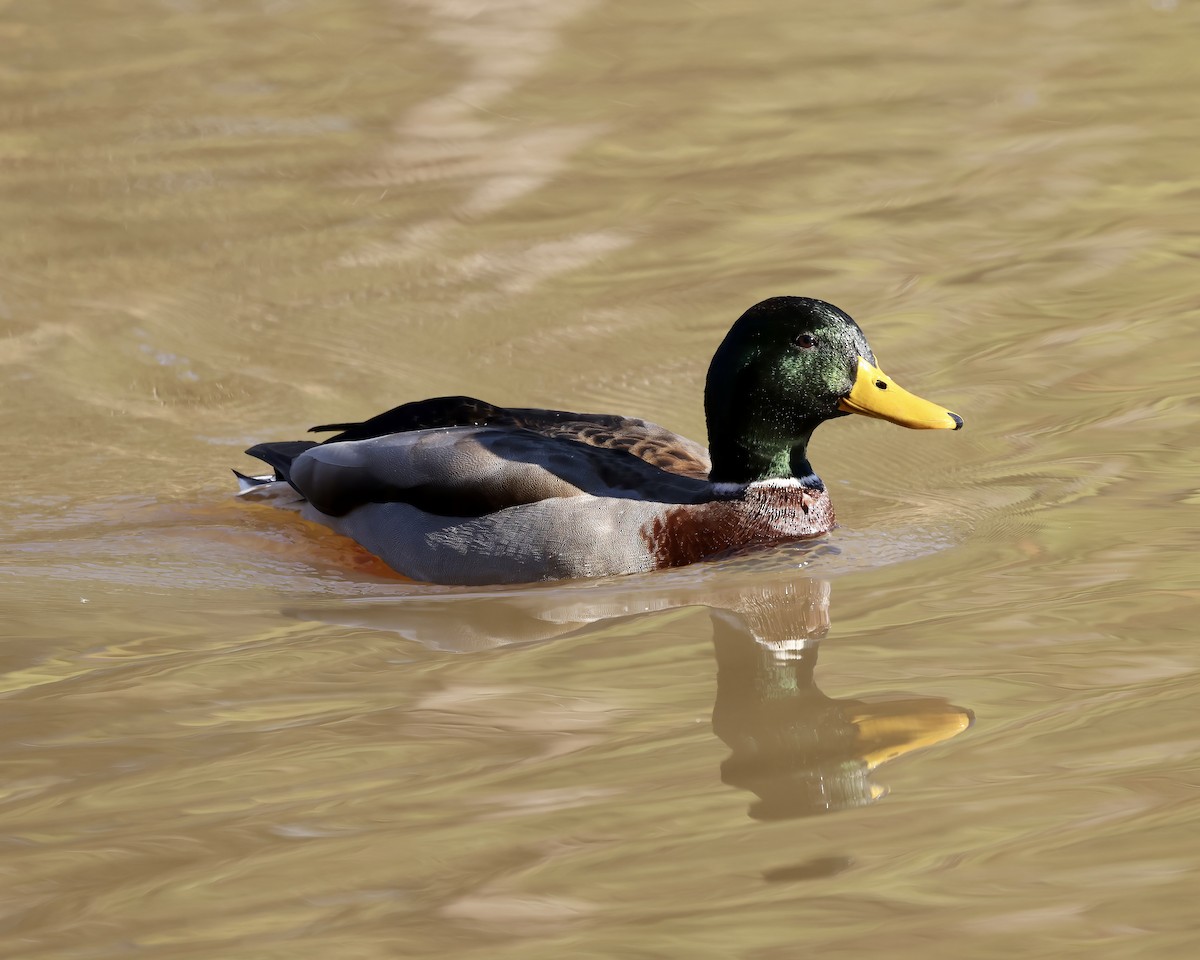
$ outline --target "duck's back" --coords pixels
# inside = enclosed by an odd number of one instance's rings
[[[471,397],[453,396],[416,401],[399,406],[362,422],[331,424],[314,427],[310,432],[340,431],[326,443],[359,440],[412,431],[463,426],[488,426],[521,429],[546,437],[568,440],[599,448],[625,451],[667,472],[699,478],[707,478],[711,465],[708,452],[704,446],[650,421],[609,414],[594,414],[532,408],[504,408]]]

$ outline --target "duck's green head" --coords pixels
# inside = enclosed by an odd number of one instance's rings
[[[860,328],[850,316],[827,302],[808,298],[784,296],[771,298],[753,306],[736,321],[713,357],[706,384],[705,399],[714,482],[743,482],[810,475],[805,448],[813,430],[823,421],[855,412],[919,429],[960,429],[962,418],[899,387],[876,366],[875,357]]]

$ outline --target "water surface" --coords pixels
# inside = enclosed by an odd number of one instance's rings
[[[1200,311],[1195,287],[1200,156],[1196,4],[1179,3],[696,3],[142,0],[0,4],[0,206],[0,400],[5,448],[0,526],[3,953],[25,958],[792,957],[803,954],[1113,957],[1191,957],[1200,862],[1200,729],[1195,642]],[[424,396],[468,392],[498,403],[634,413],[703,439],[701,387],[708,358],[734,317],[754,301],[783,292],[827,298],[859,319],[888,373],[967,418],[962,434],[916,433],[857,417],[821,428],[811,455],[834,495],[842,527],[822,545],[646,577],[488,591],[407,585],[322,530],[230,497],[244,447]]]

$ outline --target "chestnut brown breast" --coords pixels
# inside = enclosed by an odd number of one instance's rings
[[[674,506],[644,525],[640,532],[659,569],[685,565],[753,547],[813,538],[829,532],[835,525],[833,506],[826,490],[805,487],[762,484],[749,487],[741,497],[695,505]]]

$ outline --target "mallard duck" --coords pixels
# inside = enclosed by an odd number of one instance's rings
[[[286,494],[303,515],[353,539],[398,572],[414,580],[447,584],[487,584],[617,575],[675,567],[767,545],[819,537],[835,527],[834,511],[828,493],[806,458],[813,430],[822,422],[857,412],[917,429],[960,429],[961,417],[903,390],[881,371],[859,326],[845,312],[821,300],[782,295],[755,304],[738,319],[719,346],[709,367],[704,396],[710,449],[642,419],[538,409],[506,409],[467,397],[444,397],[405,404],[361,422],[322,425],[309,432],[338,432],[328,440],[262,443],[245,451],[275,469],[266,477],[238,476],[243,496]]]

